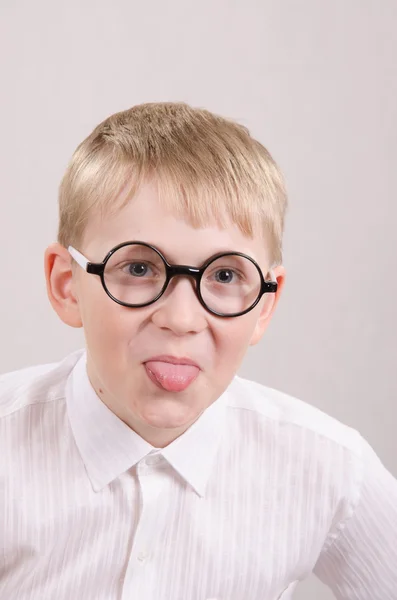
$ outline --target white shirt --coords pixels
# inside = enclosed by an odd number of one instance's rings
[[[342,600],[397,600],[397,483],[359,433],[304,402],[236,376],[226,391],[185,433],[164,449],[156,450],[119,419],[98,398],[87,377],[85,351],[75,352],[59,363],[25,369],[0,376],[0,599],[9,600],[290,600],[297,583],[313,572]]]

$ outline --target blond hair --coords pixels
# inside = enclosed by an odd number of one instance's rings
[[[195,227],[207,226],[215,221],[221,226],[226,226],[228,217],[248,236],[263,235],[268,241],[273,265],[280,264],[282,259],[282,238],[287,200],[283,179],[279,169],[266,148],[253,138],[246,127],[202,109],[193,108],[184,103],[148,103],[135,106],[111,116],[97,126],[93,131],[77,148],[61,182],[59,194],[59,220],[58,241],[66,247],[70,244],[78,248],[82,240],[87,222],[93,213],[106,215],[121,208],[132,198],[143,181],[154,177],[158,185],[159,197],[177,216],[182,216]]]

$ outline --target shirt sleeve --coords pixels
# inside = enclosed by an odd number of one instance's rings
[[[397,600],[397,481],[385,467],[368,442],[360,436],[362,452],[360,462],[361,482],[357,501],[351,513],[340,528],[338,534],[323,550],[313,570],[314,575],[330,588],[338,600]]]

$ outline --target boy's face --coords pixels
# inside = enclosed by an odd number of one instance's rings
[[[284,271],[281,266],[274,270],[279,284],[278,294],[265,294],[257,306],[247,314],[233,318],[223,318],[210,314],[199,302],[194,290],[195,281],[185,277],[174,277],[162,297],[151,305],[140,308],[123,307],[115,302],[105,293],[99,277],[88,273],[76,266],[71,277],[69,306],[65,313],[56,306],[58,313],[64,321],[69,322],[71,310],[84,327],[87,349],[87,369],[90,380],[97,393],[108,407],[146,440],[158,447],[165,446],[187,429],[211,403],[221,395],[233,378],[249,345],[257,343],[263,334],[276,304],[284,279]],[[265,277],[270,266],[268,254],[262,239],[252,239],[243,235],[235,224],[221,230],[216,225],[198,230],[169,213],[158,201],[155,185],[146,184],[129,204],[118,213],[103,220],[95,218],[90,222],[79,250],[92,262],[101,262],[110,249],[124,241],[142,241],[151,244],[161,251],[170,263],[198,266],[215,253],[231,251],[243,252],[258,261]],[[149,360],[161,356],[190,359],[198,366],[176,367]],[[172,390],[172,378],[176,370],[188,386],[180,391]],[[64,254],[60,262],[68,260]],[[167,385],[167,378],[171,377],[171,383]]]

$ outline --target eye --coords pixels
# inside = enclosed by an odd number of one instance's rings
[[[127,269],[127,273],[135,277],[144,277],[149,271],[149,267],[146,263],[140,262],[136,262],[132,263],[129,263],[123,267],[123,270]]]
[[[223,283],[232,283],[238,276],[236,272],[231,269],[229,269],[223,268],[225,269],[221,269],[217,270],[214,274],[216,282]]]

